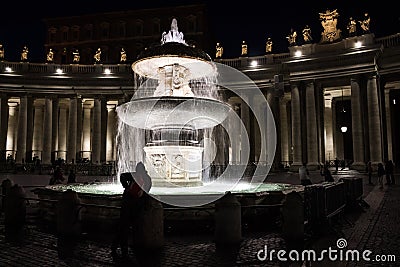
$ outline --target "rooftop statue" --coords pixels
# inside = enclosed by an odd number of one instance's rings
[[[360,25],[361,29],[362,27],[363,33],[369,33],[370,31],[370,18],[368,14],[369,13],[365,13],[364,15],[364,19],[361,21],[359,21]]]
[[[247,42],[243,40],[242,42],[241,49],[241,54],[242,56],[246,56],[248,52],[248,47],[246,43]]]
[[[302,29],[303,39],[305,43],[311,43],[313,39],[312,38],[311,34],[311,30],[309,26],[307,24],[303,30]]]
[[[24,47],[21,53],[21,61],[27,61],[28,59],[28,54],[29,50],[28,50],[27,46],[24,46]]]
[[[54,57],[54,53],[52,49],[53,48],[50,48],[47,54],[46,58],[47,62],[51,63],[52,62],[53,62]]]
[[[356,34],[356,25],[357,25],[355,20],[351,17],[350,16],[349,22],[347,26],[349,36],[355,36]]]
[[[162,34],[161,43],[162,44],[169,42],[176,42],[181,43],[187,45],[184,39],[184,36],[182,32],[179,32],[177,22],[178,21],[174,18],[171,23],[171,29],[168,33],[164,31]]]
[[[328,10],[324,13],[319,13],[322,26],[325,29],[322,33],[321,43],[332,42],[339,40],[341,37],[341,30],[337,29],[337,19],[339,15],[339,14],[336,9],[332,11]]]
[[[216,45],[216,58],[221,58],[223,54],[223,48],[220,44],[219,41]]]
[[[121,54],[120,58],[120,62],[126,62],[127,58],[126,52],[123,47],[122,49],[121,47],[121,51],[120,54]]]
[[[290,46],[295,46],[296,44],[297,32],[292,29],[294,28],[292,28],[290,33],[286,38],[288,41]]]
[[[0,45],[0,60],[3,60],[4,58],[4,54],[5,54],[3,45],[1,43]]]
[[[272,52],[272,48],[273,42],[271,38],[272,37],[268,37],[267,41],[266,42],[266,53],[270,53]]]

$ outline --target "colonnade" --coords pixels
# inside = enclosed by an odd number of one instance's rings
[[[36,156],[45,164],[49,164],[56,159],[60,158],[69,163],[86,158],[95,163],[102,163],[115,160],[116,151],[115,146],[115,138],[117,123],[116,108],[118,101],[103,97],[91,98],[86,98],[78,96],[60,97],[54,95],[42,97],[37,97],[25,94],[17,97],[1,94],[0,121],[1,132],[0,137],[0,150],[3,158],[11,156],[17,164],[32,160]]]

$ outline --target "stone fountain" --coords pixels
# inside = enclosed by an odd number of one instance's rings
[[[214,155],[210,152],[210,148],[206,141],[207,131],[218,125],[229,126],[229,116],[236,113],[218,94],[218,81],[219,69],[207,53],[186,43],[183,33],[179,32],[176,19],[172,19],[171,30],[163,33],[160,44],[144,50],[132,65],[135,78],[135,93],[129,101],[118,106],[117,111],[119,122],[117,136],[117,153],[118,171],[114,182],[48,186],[34,190],[40,199],[58,200],[64,190],[71,189],[76,191],[84,204],[89,204],[82,217],[91,225],[97,225],[100,220],[104,226],[106,220],[113,221],[119,218],[118,210],[105,207],[106,206],[118,206],[123,189],[117,179],[120,173],[134,171],[137,162],[143,161],[153,181],[153,186],[149,192],[151,196],[168,206],[193,207],[211,205],[228,191],[241,196],[241,200],[250,203],[280,203],[284,191],[299,190],[298,186],[284,184],[264,183],[269,167],[266,172],[255,172],[259,178],[246,182],[242,181],[245,166],[239,171],[228,164],[226,171],[214,181],[209,179],[209,174],[205,170],[210,167],[210,161],[206,162],[206,158],[212,160]],[[45,201],[40,206],[50,221],[54,219],[53,204]],[[238,71],[231,68],[228,72],[234,73],[228,77],[229,82],[241,83]],[[266,118],[259,118],[260,129],[265,129],[270,126],[263,124]],[[243,127],[230,136],[230,140],[237,138],[237,133],[246,131]],[[241,144],[242,153],[248,149],[248,141]],[[274,153],[275,148],[273,143],[267,147]],[[266,147],[261,146],[262,153],[268,153]],[[264,99],[261,90],[257,99]],[[268,135],[268,140],[274,140],[275,136]],[[247,84],[251,85],[251,80],[247,77]],[[240,96],[240,91],[233,92]],[[257,119],[259,114],[255,112]]]

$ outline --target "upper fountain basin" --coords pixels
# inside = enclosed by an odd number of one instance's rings
[[[195,129],[201,129],[214,127],[224,121],[228,115],[228,113],[231,109],[228,104],[215,99],[195,97],[181,97],[164,96],[160,97],[153,97],[134,99],[117,107],[118,117],[125,123],[136,128],[151,129],[180,125],[182,127],[189,126]]]
[[[132,70],[139,75],[154,79],[158,79],[158,72],[159,68],[170,65],[177,64],[181,65],[189,69],[190,74],[189,79],[194,79],[216,75],[216,67],[209,55],[200,49],[181,43],[175,42],[169,42],[161,45],[157,45],[145,50],[139,55],[137,60],[132,65]]]

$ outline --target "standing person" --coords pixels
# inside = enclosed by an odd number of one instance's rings
[[[391,160],[387,160],[385,165],[386,179],[386,184],[390,185],[391,184],[395,184],[394,175],[394,166],[392,161]]]
[[[309,177],[309,171],[306,166],[306,163],[303,163],[299,170],[298,170],[301,183],[301,185],[307,186],[305,185],[311,185],[312,183]]]
[[[370,160],[367,164],[367,170],[369,182],[370,185],[373,185],[372,180],[372,176],[373,170],[372,163]]]
[[[323,169],[321,173],[321,175],[325,177],[325,182],[334,182],[334,179],[329,169],[329,163],[326,163],[323,167]]]
[[[335,167],[335,173],[339,172],[338,171],[339,163],[339,159],[337,158],[336,157],[334,161]]]
[[[117,232],[111,246],[112,256],[114,260],[118,257],[117,248],[120,247],[122,259],[126,261],[130,258],[128,256],[129,252],[128,248],[130,228],[140,215],[144,206],[144,196],[150,189],[152,184],[151,180],[146,171],[143,163],[139,162],[136,167],[136,173],[127,172],[120,174],[120,181],[124,189],[122,196],[122,199],[120,213],[120,219]]]
[[[76,177],[75,173],[73,169],[71,169],[69,173],[67,183],[76,183]]]
[[[382,163],[378,163],[377,172],[378,178],[378,182],[380,186],[379,187],[381,190],[383,187],[383,176],[385,175],[385,171],[384,167]]]

